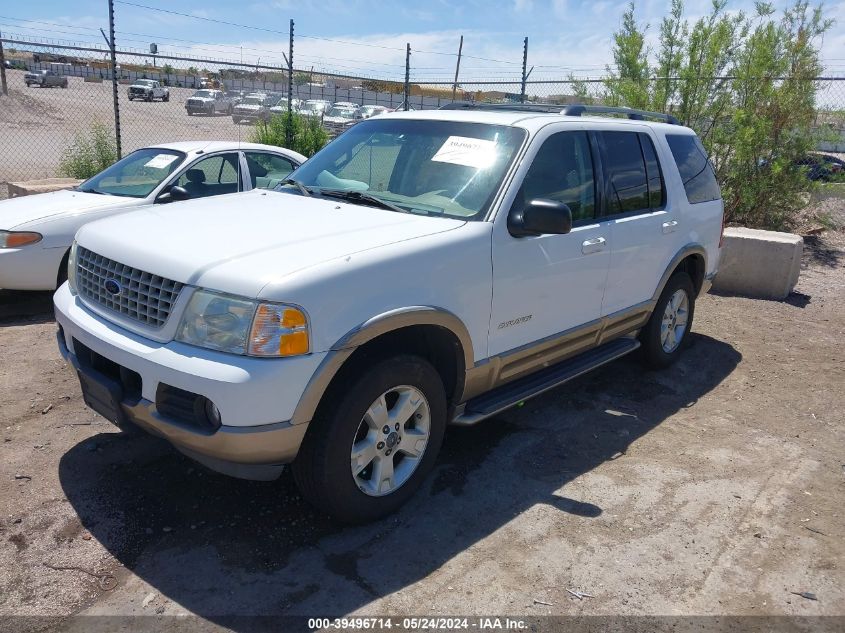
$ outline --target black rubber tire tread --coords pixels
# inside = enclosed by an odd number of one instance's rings
[[[346,523],[363,523],[372,521],[394,512],[415,493],[433,467],[442,444],[446,424],[447,402],[441,377],[429,362],[419,357],[410,355],[399,355],[377,361],[366,371],[353,378],[341,389],[328,396],[332,400],[325,406],[321,406],[310,425],[292,468],[295,480],[302,495],[308,502],[337,520]],[[419,388],[427,398],[431,414],[431,425],[428,444],[422,461],[406,483],[392,493],[381,497],[372,497],[362,492],[356,485],[350,471],[350,452],[352,438],[365,412],[378,396],[391,388],[400,385],[410,385]]]
[[[646,325],[640,333],[641,349],[641,358],[647,366],[656,369],[662,369],[668,367],[676,361],[688,342],[693,322],[695,306],[695,293],[692,281],[687,272],[679,271],[672,275],[664,288]],[[660,330],[662,318],[666,305],[672,295],[679,289],[686,290],[689,302],[689,315],[687,325],[682,341],[673,352],[668,353],[663,350],[660,338]]]

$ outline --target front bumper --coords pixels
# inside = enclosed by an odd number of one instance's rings
[[[229,475],[249,479],[273,479],[281,472],[282,466],[295,458],[308,425],[289,422],[308,382],[326,354],[314,354],[288,359],[257,359],[210,351],[175,342],[160,344],[122,329],[87,310],[65,284],[55,294],[56,319],[59,326],[59,350],[80,374],[80,380],[106,391],[117,389],[117,410],[123,419],[168,440],[180,451],[211,468]],[[161,414],[156,404],[162,384],[210,399],[220,411],[223,424],[214,430]],[[140,384],[136,394],[120,391],[120,383],[85,362],[75,350],[77,345],[101,357],[106,363],[139,376]]]

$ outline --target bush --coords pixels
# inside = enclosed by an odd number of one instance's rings
[[[320,120],[315,117],[306,117],[296,113],[273,115],[268,122],[258,122],[252,131],[250,138],[251,142],[273,145],[290,149],[306,156],[310,157],[325,146],[329,139],[326,131],[322,128]],[[291,139],[289,144],[287,138]]]
[[[118,160],[117,149],[112,130],[107,126],[101,123],[94,123],[88,131],[77,134],[72,144],[64,152],[59,165],[59,172],[61,176],[80,179],[88,179],[95,175]]]
[[[796,162],[816,146],[821,134],[813,127],[817,112],[815,78],[822,72],[817,43],[833,23],[823,18],[821,7],[811,9],[807,1],[798,0],[777,19],[771,4],[756,2],[754,15],[726,10],[727,0],[713,0],[709,13],[691,24],[684,16],[683,0],[671,0],[671,9],[660,25],[656,55],[646,46],[648,25],[642,27],[635,22],[633,3],[624,14],[621,29],[615,33],[613,51],[616,69],[610,70],[604,100],[609,103],[673,113],[684,124],[696,130],[712,159],[723,193],[727,221],[762,228],[779,229],[791,226],[809,182]]]

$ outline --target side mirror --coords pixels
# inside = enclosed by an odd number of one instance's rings
[[[186,200],[190,198],[190,193],[184,188],[180,186],[175,185],[170,188],[169,192],[170,196],[170,200],[175,201],[181,201]]]
[[[173,185],[165,192],[158,196],[157,202],[164,203],[187,200],[190,198],[190,193],[184,188],[177,185]]]
[[[572,212],[566,204],[548,199],[533,199],[519,211],[512,211],[508,219],[508,229],[513,236],[520,237],[547,234],[566,234],[570,232],[572,227]]]

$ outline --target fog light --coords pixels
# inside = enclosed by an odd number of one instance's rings
[[[219,410],[213,402],[207,399],[206,398],[205,405],[205,412],[206,416],[211,423],[216,428],[220,426],[222,422],[221,417]]]

